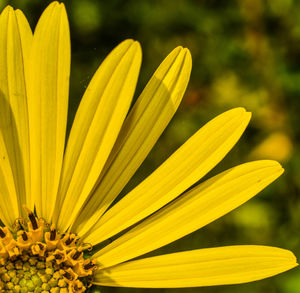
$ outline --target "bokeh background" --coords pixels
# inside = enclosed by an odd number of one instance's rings
[[[161,0],[108,0],[64,0],[68,12],[71,30],[72,48],[72,61],[69,124],[70,125],[83,92],[96,69],[107,53],[123,39],[132,38],[139,40],[143,49],[143,63],[136,93],[136,98],[155,69],[163,59],[174,47],[181,45],[190,48],[193,58],[193,69],[189,86],[178,112],[145,162],[125,189],[128,191],[164,161],[181,144],[206,122],[218,114],[233,107],[242,106],[254,113],[250,125],[237,145],[219,165],[209,175],[213,174],[249,160],[260,159],[275,159],[282,163],[286,171],[278,180],[253,199],[234,211],[202,229],[154,253],[156,254],[197,248],[239,244],[257,244],[283,247],[291,250],[300,257],[300,125],[300,1],[292,0],[179,0],[175,1]],[[173,292],[187,293],[244,292],[278,292],[291,293],[300,292],[300,269],[296,268],[290,272],[268,279],[248,284],[205,288],[179,289],[154,289],[91,288],[91,292],[152,293]],[[42,0],[24,0],[6,1],[0,0],[1,10],[7,3],[23,10],[34,28],[40,14],[50,1]]]

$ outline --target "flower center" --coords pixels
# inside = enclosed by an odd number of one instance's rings
[[[81,244],[77,235],[68,233],[62,234],[58,233],[53,224],[51,227],[42,219],[36,218],[34,214],[29,211],[28,214],[29,222],[24,219],[19,219],[15,221],[14,229],[11,230],[6,227],[0,227],[0,292],[49,292],[54,293],[65,292],[83,292],[90,286],[93,273],[96,268],[96,261],[84,255],[85,250],[91,250],[91,245]]]

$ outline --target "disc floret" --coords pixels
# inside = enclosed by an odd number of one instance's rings
[[[96,268],[96,264],[95,260],[86,257],[84,251],[92,248],[79,242],[79,238],[74,234],[68,233],[60,234],[56,229],[54,225],[51,226],[42,219],[38,218],[29,210],[28,215],[29,220],[21,219],[16,220],[14,227],[10,229],[6,227],[0,227],[0,292],[10,292],[17,293],[36,292],[34,293],[45,292],[57,293],[66,292],[84,292],[91,282],[93,273]]]

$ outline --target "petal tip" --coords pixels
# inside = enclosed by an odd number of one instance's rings
[[[184,53],[185,53],[186,58],[190,61],[192,61],[192,56],[189,49],[187,48],[182,48]]]
[[[59,10],[64,7],[64,4],[62,3],[57,2],[59,1],[54,1],[50,3],[45,9],[42,15],[46,12],[52,10],[52,9],[55,10]]]
[[[262,160],[263,164],[264,163],[266,167],[270,167],[276,170],[277,172],[278,170],[281,175],[284,171],[284,168],[282,166],[278,161],[272,160]]]
[[[143,58],[142,57],[142,49],[140,43],[137,41],[132,40],[132,44],[130,46],[134,51],[136,56],[139,56],[139,59]]]
[[[247,123],[251,120],[252,114],[253,113],[249,112],[246,111],[242,114],[244,115],[244,119],[248,122]]]
[[[292,251],[288,250],[287,249],[289,256],[290,257],[288,257],[290,261],[294,263],[296,267],[297,266],[299,265],[297,261],[297,259],[295,255]]]
[[[134,45],[138,48],[141,49],[141,45],[140,45],[139,41],[133,40],[132,39],[133,43],[132,45]]]
[[[14,11],[14,9],[11,5],[7,5],[7,7],[6,5],[0,14],[1,16],[7,13],[8,14]]]
[[[59,3],[58,2],[59,7],[61,10],[61,12],[66,12],[66,10],[65,6],[63,2]]]
[[[50,5],[54,6],[55,5],[56,6],[64,3],[61,2],[60,4],[58,1],[54,1],[50,3],[49,6],[52,6]]]
[[[57,2],[59,1],[54,1],[52,2],[48,5],[46,9],[51,8],[49,7],[54,7],[61,6],[59,5],[64,3],[61,3]]]
[[[233,108],[228,110],[223,113],[224,114],[226,113],[228,115],[245,115],[243,114],[247,113],[245,108],[241,107],[235,107],[237,108]]]
[[[128,38],[130,39],[126,39],[119,44],[128,44],[128,46],[133,44],[135,41],[134,39]]]

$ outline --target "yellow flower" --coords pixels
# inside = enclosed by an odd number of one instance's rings
[[[191,56],[187,49],[180,47],[173,50],[160,65],[133,107],[129,110],[138,77],[141,60],[141,50],[138,41],[125,40],[111,52],[98,69],[84,94],[65,147],[70,67],[70,40],[68,22],[64,5],[53,1],[42,15],[33,35],[26,19],[21,11],[6,7],[0,17],[0,217],[5,226],[0,229],[0,289],[19,291],[24,286],[30,293],[37,288],[50,292],[82,292],[90,285],[137,287],[187,287],[242,283],[269,277],[297,266],[295,256],[287,250],[264,246],[236,246],[202,249],[132,260],[178,239],[204,226],[234,209],[255,195],[278,177],[284,171],[277,162],[268,160],[250,162],[230,169],[186,191],[221,161],[239,139],[250,120],[250,114],[241,107],[225,112],[206,124],[147,178],[113,206],[115,199],[141,164],[176,111],[187,85],[191,69]],[[85,252],[91,247],[117,235],[116,239],[93,254]]]

